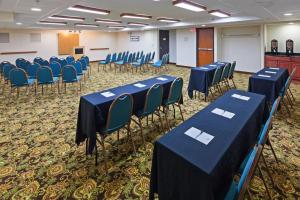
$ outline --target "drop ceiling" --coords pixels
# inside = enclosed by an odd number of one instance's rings
[[[300,20],[300,0],[192,0],[205,6],[210,10],[219,9],[232,15],[228,18],[220,18],[211,16],[207,11],[199,12],[195,12],[176,7],[172,5],[172,0],[162,0],[158,1],[148,0],[59,0],[0,0],[0,14],[13,14],[13,20],[0,20],[0,28],[20,28],[67,29],[71,30],[76,29],[108,30],[108,24],[95,23],[95,18],[115,20],[121,20],[123,24],[128,27],[124,30],[148,29],[157,28],[169,29],[181,27],[198,26],[205,24],[208,26],[213,25],[240,23],[246,24],[249,23],[265,23],[287,21],[287,22]],[[52,25],[45,25],[37,24],[37,22],[42,20],[55,21],[62,21],[47,18],[53,15],[66,15],[84,17],[85,19],[84,23],[95,24],[100,26],[96,28],[84,28],[75,27],[73,21],[65,21],[68,23],[66,27],[59,27]],[[112,12],[108,15],[99,15],[73,11],[68,10],[67,8],[77,4],[81,5],[109,10]],[[131,13],[151,15],[153,18],[148,20],[130,19],[125,19],[120,17],[120,13]],[[166,23],[157,21],[157,17],[165,17],[178,19],[182,21],[176,23]],[[128,26],[128,22],[136,22],[149,24],[149,27],[136,27]],[[31,11],[31,7],[39,7],[43,10],[40,12],[35,12]],[[293,16],[284,16],[284,13],[293,13]],[[17,22],[22,23],[22,25],[16,25]]]

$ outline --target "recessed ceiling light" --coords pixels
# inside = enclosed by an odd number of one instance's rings
[[[54,19],[64,20],[77,21],[83,21],[86,19],[82,17],[73,16],[59,15],[54,15],[47,18]]]
[[[206,25],[204,24],[200,25],[203,27],[206,27]]]
[[[292,25],[294,24],[294,22],[290,22],[287,24]]]
[[[22,25],[24,23],[18,22],[16,22],[16,25]]]
[[[108,26],[108,28],[115,29],[120,29],[125,28],[125,26],[121,26],[113,25],[112,26]]]
[[[40,21],[38,22],[37,23],[37,24],[50,25],[61,25],[64,26],[68,24],[65,22],[59,22],[45,21]]]
[[[128,22],[128,25],[135,26],[148,26],[149,24],[140,23],[134,22]]]
[[[80,27],[91,27],[96,28],[99,26],[95,24],[78,23],[76,23],[75,26]]]
[[[196,12],[198,12],[206,10],[206,7],[203,6],[197,3],[191,1],[185,0],[175,0],[174,2],[173,0],[173,5],[178,7],[190,10]]]
[[[102,19],[95,19],[95,22],[101,23],[116,24],[120,24],[123,22],[116,20]]]
[[[101,9],[97,8],[84,6],[80,5],[74,5],[76,6],[69,7],[68,10],[83,12],[96,14],[105,15],[111,14],[110,13],[110,11],[108,10]]]
[[[219,17],[223,18],[228,17],[230,17],[230,14],[227,13],[219,10],[213,10],[209,11],[209,14]]]
[[[157,21],[170,23],[180,22],[180,20],[172,18],[161,17],[156,19],[159,20]]]
[[[33,7],[32,6],[31,11],[40,12],[42,11],[42,9],[37,7]]]
[[[123,13],[119,16],[125,18],[141,19],[151,19],[152,17],[152,16],[141,14],[124,13]]]
[[[294,14],[290,13],[285,13],[284,16],[292,16]]]

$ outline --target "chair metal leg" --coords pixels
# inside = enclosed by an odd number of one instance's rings
[[[130,124],[128,124],[126,128],[129,136],[131,140],[134,152],[134,154],[136,154],[136,150],[132,135],[131,133]]]
[[[233,83],[235,90],[237,88],[233,79],[234,78],[231,79]]]
[[[261,179],[262,179],[267,192],[269,199],[273,199],[271,197],[271,195],[267,186],[266,182],[264,178],[260,167],[259,164],[257,166],[258,168]]]
[[[252,200],[253,199],[251,194],[248,188],[247,189],[246,191],[248,195],[250,200]]]
[[[288,92],[289,91],[294,102],[295,102],[295,99],[293,94],[290,88],[288,88]]]
[[[168,130],[171,130],[170,125],[168,119],[168,109],[169,108],[165,107],[164,108],[165,119],[167,124]]]
[[[283,97],[282,100],[282,101],[286,109],[289,116],[291,116],[290,110],[289,110],[288,106],[285,101]]]
[[[142,140],[144,147],[145,151],[146,150],[145,139],[143,133],[142,120],[142,118],[138,118],[139,122],[138,124],[140,127],[141,131],[140,132]]]
[[[157,114],[159,118],[161,124],[162,130],[163,132],[164,128],[162,118],[160,112],[158,108],[157,113]]]
[[[288,100],[288,102],[290,105],[293,110],[293,103],[291,99],[289,94],[287,93],[289,92],[286,92],[286,96]]]
[[[95,164],[97,167],[98,163],[98,156],[97,143],[95,145],[95,154],[96,152],[95,159]]]
[[[279,162],[274,150],[272,145],[270,139],[268,139],[268,143],[272,152],[272,154],[273,154],[275,159],[278,165],[279,163]]]
[[[176,112],[175,109],[174,104],[172,104],[173,110],[173,115],[174,119],[176,119],[175,112]]]
[[[184,119],[181,107],[179,103],[178,104],[177,106],[179,107],[179,108],[182,119],[183,122],[184,120]]]
[[[101,137],[101,141],[100,142],[102,146],[103,153],[104,159],[105,169],[107,175],[108,173],[107,158],[107,156],[105,146],[105,136],[101,136],[103,135],[99,136]]]
[[[261,155],[263,161],[266,168],[267,173],[271,181],[273,186],[275,186],[275,184],[273,178],[271,174],[268,166],[266,162],[265,158],[263,154],[263,151]]]

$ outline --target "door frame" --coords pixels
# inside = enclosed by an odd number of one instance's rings
[[[198,50],[199,46],[198,48],[199,40],[199,35],[200,29],[212,29],[213,31],[213,62],[214,60],[215,49],[214,46],[215,43],[214,38],[215,40],[214,35],[215,37],[214,33],[215,35],[214,31],[214,27],[208,27],[204,28],[196,28],[196,67],[200,67],[198,65],[198,56],[199,58]]]

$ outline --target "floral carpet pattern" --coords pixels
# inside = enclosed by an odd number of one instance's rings
[[[107,71],[97,71],[97,66],[93,63],[91,76],[83,84],[82,91],[76,94],[76,85],[69,85],[66,93],[58,94],[55,87],[46,89],[46,93],[42,95],[40,89],[36,97],[33,91],[22,90],[18,99],[15,94],[9,99],[9,87],[5,88],[5,93],[0,96],[0,199],[127,199],[148,199],[153,145],[154,141],[164,134],[159,128],[159,120],[154,119],[154,124],[150,122],[144,133],[146,137],[146,149],[142,144],[138,127],[132,125],[135,144],[138,148],[138,155],[133,155],[131,145],[127,141],[126,133],[121,134],[120,147],[116,149],[116,134],[109,137],[106,144],[109,163],[109,175],[105,174],[102,155],[100,152],[99,165],[95,167],[94,156],[85,156],[85,144],[75,145],[75,135],[79,102],[80,96],[94,92],[149,78],[157,75],[149,71],[136,73]],[[270,136],[280,162],[278,166],[267,147],[265,153],[267,162],[271,169],[276,186],[272,187],[269,180],[268,184],[273,199],[300,199],[300,84],[292,84],[292,90],[296,98],[296,102],[290,118],[282,112],[277,115]],[[203,97],[191,100],[187,96],[187,87],[190,69],[169,66],[169,71],[160,73],[183,77],[184,81],[184,101],[183,112],[186,120],[211,102],[204,102]],[[252,182],[250,190],[254,199],[268,199],[261,178],[255,177]],[[236,73],[235,77],[237,88],[246,90],[248,86],[248,79],[249,75]],[[178,116],[176,124],[181,123]]]

